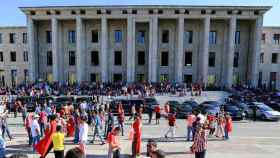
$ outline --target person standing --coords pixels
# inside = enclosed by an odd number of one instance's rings
[[[119,126],[121,129],[121,133],[123,137],[124,135],[124,125],[125,115],[124,110],[121,103],[120,105],[119,103],[118,112],[118,120]]]
[[[231,117],[229,113],[226,114],[225,123],[225,140],[228,140],[229,138],[229,133],[233,132],[232,131],[232,121]]]
[[[12,135],[11,135],[7,121],[8,115],[8,110],[6,110],[5,106],[3,110],[4,112],[0,114],[0,123],[2,131],[2,138],[5,139],[5,134],[7,133],[8,136],[11,141],[12,139]]]
[[[155,108],[156,120],[156,124],[159,124],[159,122],[161,115],[161,109],[159,103]]]
[[[195,121],[196,117],[194,114],[194,111],[192,111],[192,112],[189,116],[188,114],[187,121],[187,141],[191,141],[194,135],[193,130],[194,132],[193,127],[193,122]]]
[[[82,150],[85,156],[86,156],[86,144],[88,140],[88,130],[87,117],[83,115],[84,116],[81,116],[80,124],[79,129],[79,143],[80,147]]]
[[[56,131],[52,136],[53,147],[55,158],[64,158],[64,136],[63,132],[62,127],[58,125],[56,128]]]
[[[195,154],[195,158],[205,158],[207,146],[207,138],[205,129],[203,129],[202,125],[198,125],[197,127],[195,136],[193,146],[192,144],[191,149]]]
[[[39,117],[36,113],[35,117],[33,114],[32,119],[31,129],[32,141],[33,139],[32,143],[34,151],[35,151],[35,147],[38,143],[40,140],[40,127],[38,121]]]
[[[129,121],[132,119],[134,120],[135,119],[136,111],[135,104],[133,104],[131,108],[131,118],[130,116]]]
[[[94,124],[94,128],[93,141],[92,139],[91,143],[94,143],[96,134],[100,139],[101,141],[101,145],[104,145],[105,143],[103,136],[102,138],[101,129],[101,120],[99,114],[98,115],[96,110],[94,110],[93,113]]]
[[[120,158],[120,146],[119,139],[120,129],[121,128],[117,127],[113,129],[113,131],[108,134],[107,141],[109,145],[108,154],[108,158]]]
[[[152,120],[153,114],[153,109],[150,105],[150,107],[147,107],[147,111],[149,119],[148,122],[150,125]]]
[[[43,137],[45,130],[45,129],[47,122],[47,112],[46,114],[45,109],[42,108],[40,112],[39,113],[39,122],[41,134],[41,137]]]
[[[216,137],[223,138],[224,138],[224,134],[225,134],[224,130],[225,124],[225,119],[223,114],[218,114],[217,123]]]
[[[165,136],[164,134],[165,138],[168,138],[168,134],[171,133],[171,138],[174,138],[175,134],[176,119],[176,115],[174,113],[170,113],[168,116],[168,122],[169,128],[165,134]]]
[[[108,113],[107,116],[108,116],[106,120],[106,131],[105,135],[106,133],[105,137],[107,138],[109,133],[111,132],[114,127],[114,117],[111,111],[111,109],[108,109]]]
[[[136,156],[139,156],[141,152],[142,130],[142,123],[140,117],[137,115],[135,120],[133,124],[132,125],[134,132],[132,143],[132,158],[136,158]]]

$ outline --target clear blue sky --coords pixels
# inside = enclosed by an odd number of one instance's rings
[[[24,15],[17,7],[40,6],[52,6],[83,5],[130,5],[128,4],[135,5],[147,4],[154,5],[158,5],[162,4],[167,5],[167,4],[174,5],[268,5],[274,7],[270,11],[265,14],[264,23],[265,26],[280,26],[280,0],[1,0],[2,3],[0,7],[0,26],[20,26],[26,24],[26,19]]]

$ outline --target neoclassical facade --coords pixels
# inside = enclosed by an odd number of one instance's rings
[[[200,82],[222,86],[230,86],[237,83],[248,83],[255,87],[258,83],[270,82],[267,72],[276,72],[276,86],[280,87],[279,63],[273,65],[274,69],[270,71],[271,63],[260,64],[259,60],[263,51],[262,41],[263,21],[263,14],[271,8],[264,6],[78,6],[58,7],[29,7],[19,8],[27,15],[28,53],[28,72],[30,81],[41,79],[52,81],[66,81],[70,82],[97,81],[107,82],[119,80],[129,82],[145,81],[152,82],[168,81],[177,83],[190,82]]]

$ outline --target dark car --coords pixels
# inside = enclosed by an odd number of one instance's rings
[[[191,114],[193,109],[191,104],[183,103],[185,104],[181,104],[178,108],[178,110],[177,117],[180,118],[185,118],[190,114]]]
[[[224,108],[223,106],[225,112],[229,113],[233,120],[243,120],[244,116],[244,114],[242,110],[237,106],[233,104],[226,104],[225,106],[224,104]]]
[[[200,104],[200,105],[204,104],[209,105],[216,106],[220,107],[222,104],[220,102],[216,101],[205,101]]]
[[[145,106],[146,108],[150,108],[154,109],[158,103],[156,99],[153,97],[147,97],[145,98],[144,99]]]
[[[135,105],[136,111],[139,111],[140,107],[143,106],[144,106],[144,100],[142,99],[116,99],[112,101],[110,107],[112,110],[112,112],[116,114],[118,109],[118,104],[121,103],[123,107],[125,114],[128,115],[131,113],[131,109],[132,105]],[[143,110],[145,110],[144,108]]]
[[[202,113],[207,113],[207,114],[216,116],[220,111],[220,106],[216,106],[211,104],[201,104],[195,109],[198,110]]]
[[[271,102],[267,104],[268,106],[272,108],[272,109],[280,112],[280,102]]]
[[[181,104],[177,101],[172,100],[168,101],[165,103],[168,104],[170,107],[170,111],[171,113],[176,112],[177,112],[180,105]]]
[[[195,101],[191,100],[189,101],[185,101],[181,104],[184,105],[185,104],[191,106],[192,110],[193,109],[199,106],[199,104]]]

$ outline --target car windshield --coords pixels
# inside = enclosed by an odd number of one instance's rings
[[[199,106],[197,105],[199,104],[194,101],[186,101],[181,104],[185,105],[194,106]]]
[[[210,110],[219,110],[219,107],[213,106],[205,106],[205,109]]]
[[[273,109],[269,107],[268,106],[263,104],[264,105],[258,105],[259,108],[264,111],[273,111]]]
[[[234,111],[238,111],[239,110],[238,107],[230,105],[229,106],[225,106],[225,110]]]
[[[181,105],[180,108],[181,109],[191,111],[192,109],[189,105],[183,104],[185,105]]]

